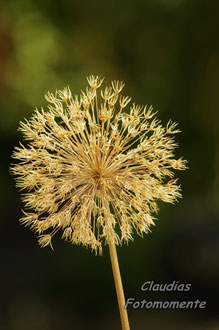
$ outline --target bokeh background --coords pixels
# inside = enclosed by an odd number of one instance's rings
[[[219,130],[219,2],[211,0],[137,0],[115,1],[25,0],[21,1],[3,0],[0,4],[0,87],[1,191],[1,211],[0,330],[55,330],[66,329],[85,330],[120,329],[120,321],[107,246],[103,252],[103,257],[97,257],[85,248],[71,245],[59,239],[54,242],[55,251],[39,248],[35,235],[29,229],[19,225],[22,205],[13,180],[8,171],[12,150],[21,138],[17,130],[19,123],[24,117],[29,118],[35,107],[45,106],[44,93],[69,85],[75,94],[86,86],[85,76],[92,74],[105,75],[107,83],[114,79],[124,80],[126,84],[125,93],[139,104],[153,104],[163,122],[167,122],[171,118],[180,124],[181,133],[177,137],[180,146],[176,152],[178,156],[182,155],[189,160],[189,170],[178,173],[184,196],[175,206],[160,203],[159,219],[152,232],[143,239],[136,236],[134,242],[119,248],[118,252],[126,296],[149,300],[194,300],[198,298],[207,301],[207,309],[191,310],[163,310],[129,309],[131,329],[140,330],[180,329],[213,330],[219,329],[218,301],[219,293],[219,204],[218,200],[219,162],[218,138]],[[141,292],[140,287],[146,280],[152,280],[156,283],[169,283],[173,280],[192,284],[191,292]]]

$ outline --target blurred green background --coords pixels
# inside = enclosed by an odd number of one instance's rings
[[[86,85],[85,76],[92,74],[105,75],[107,83],[116,78],[126,82],[124,93],[140,104],[153,104],[164,124],[170,119],[177,121],[182,132],[176,137],[179,144],[176,154],[189,160],[189,170],[178,173],[184,196],[175,206],[160,203],[159,219],[152,232],[143,239],[136,236],[134,242],[117,250],[119,256],[126,297],[134,297],[138,300],[193,300],[198,299],[207,301],[207,308],[199,310],[163,310],[129,309],[131,329],[140,330],[178,329],[213,330],[219,329],[218,303],[219,289],[219,208],[218,203],[219,161],[218,139],[219,133],[219,1],[190,0],[110,1],[31,0],[17,1],[0,1],[0,83],[1,193],[2,211],[1,218],[1,271],[0,330],[24,330],[97,329],[120,329],[120,321],[107,246],[103,252],[103,257],[97,257],[85,248],[73,246],[59,239],[54,242],[55,251],[39,248],[36,237],[29,229],[19,225],[22,205],[12,177],[8,173],[11,152],[22,136],[16,131],[21,119],[30,117],[35,107],[45,106],[44,93],[69,85],[73,93],[79,93]],[[190,292],[141,292],[140,287],[146,280],[153,280],[157,283],[169,283],[174,280],[193,284]]]

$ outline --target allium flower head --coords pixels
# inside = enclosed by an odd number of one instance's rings
[[[112,240],[117,244],[130,240],[134,229],[141,235],[148,232],[150,225],[154,224],[153,214],[158,211],[157,200],[172,203],[180,196],[180,188],[173,176],[173,169],[184,170],[186,162],[181,158],[175,160],[173,152],[176,145],[172,134],[178,133],[177,124],[170,121],[163,127],[153,111],[152,107],[141,106],[134,103],[129,106],[131,99],[120,94],[124,86],[123,82],[113,81],[110,86],[98,91],[104,79],[97,76],[89,76],[88,81],[89,87],[78,96],[72,96],[71,91],[68,87],[54,94],[48,93],[45,98],[49,103],[47,110],[36,110],[31,119],[21,123],[20,129],[28,143],[24,146],[16,147],[12,157],[20,160],[19,164],[12,165],[11,171],[16,175],[17,186],[22,190],[26,190],[23,196],[23,200],[26,206],[21,222],[35,230],[39,235],[39,242],[41,246],[52,246],[51,239],[58,231],[62,232],[62,237],[72,243],[85,245],[101,252],[102,242],[107,243]]]

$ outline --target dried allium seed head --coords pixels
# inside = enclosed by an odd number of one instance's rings
[[[157,199],[173,204],[180,195],[180,188],[177,184],[172,169],[184,170],[186,161],[181,158],[176,160],[173,153],[176,144],[171,134],[179,133],[176,124],[169,121],[165,128],[154,116],[152,107],[142,106],[131,104],[129,113],[122,111],[130,101],[130,97],[118,96],[124,86],[123,82],[113,81],[112,86],[100,91],[101,99],[99,104],[97,90],[101,86],[103,78],[92,76],[87,78],[90,88],[81,93],[80,97],[72,97],[69,87],[54,94],[48,93],[45,99],[50,103],[47,111],[40,111],[36,110],[30,121],[22,122],[20,128],[29,144],[25,148],[22,144],[14,150],[13,156],[21,162],[12,166],[11,170],[17,177],[17,187],[28,190],[23,196],[26,207],[32,211],[25,211],[21,222],[32,227],[39,235],[39,243],[43,247],[51,244],[52,236],[59,230],[63,231],[62,237],[72,243],[85,245],[101,252],[102,241],[107,243],[111,240],[118,244],[131,239],[133,228],[141,235],[148,232],[150,225],[154,224],[152,213],[158,212]],[[165,177],[170,177],[169,182]]]

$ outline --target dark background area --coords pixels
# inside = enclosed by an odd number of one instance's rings
[[[189,170],[177,173],[182,185],[183,197],[176,206],[160,203],[159,219],[151,233],[142,239],[136,235],[134,241],[127,246],[119,247],[118,252],[126,297],[133,297],[137,300],[193,300],[198,299],[207,301],[207,309],[179,310],[165,310],[129,309],[131,329],[171,330],[175,329],[214,330],[219,329],[218,301],[219,293],[219,240],[218,205],[219,159],[218,141],[219,115],[219,2],[199,0],[109,1],[32,0],[16,1],[0,1],[0,91],[1,185],[0,194],[2,206],[0,250],[1,255],[0,286],[1,293],[0,308],[0,330],[53,330],[66,329],[85,330],[120,329],[120,322],[108,250],[104,248],[102,257],[96,256],[84,248],[71,245],[58,238],[54,242],[55,252],[48,248],[40,249],[35,235],[29,229],[19,225],[22,205],[13,178],[9,176],[10,154],[22,136],[16,131],[20,120],[30,117],[35,107],[47,106],[43,94],[69,85],[73,93],[78,94],[86,85],[85,76],[92,74],[105,76],[108,83],[114,79],[124,80],[127,84],[124,93],[140,104],[153,104],[164,124],[170,119],[177,121],[182,132],[176,137],[179,144],[176,154],[189,160]],[[169,283],[173,280],[192,284],[190,292],[141,292],[140,287],[147,279],[159,283]]]

